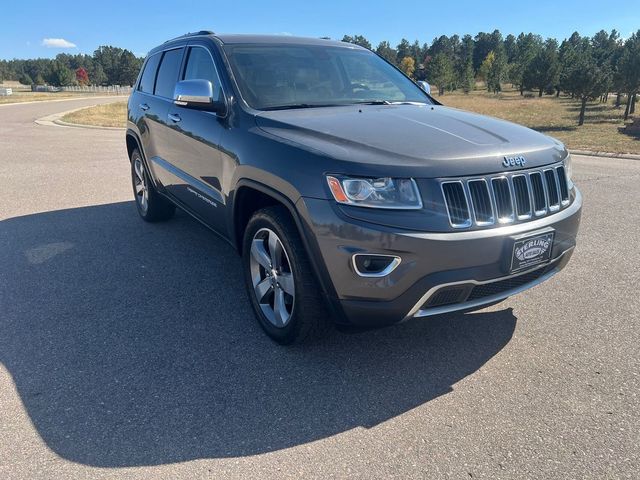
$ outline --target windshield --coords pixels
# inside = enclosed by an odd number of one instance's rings
[[[393,67],[370,51],[352,48],[310,45],[227,45],[225,50],[242,96],[252,108],[263,110],[366,103],[417,102],[431,104],[429,97],[417,86]]]

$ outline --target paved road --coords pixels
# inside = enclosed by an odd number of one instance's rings
[[[132,201],[122,132],[34,126],[33,119],[92,101],[0,107],[0,478],[330,478],[636,478],[640,469],[640,294],[640,161],[578,157],[575,162],[575,177],[585,196],[583,224],[575,257],[563,273],[528,293],[478,313],[415,321],[383,330],[354,334],[334,333],[321,344],[305,348],[280,348],[260,333],[245,298],[237,258],[231,248],[183,214],[166,224],[148,225],[138,219]]]

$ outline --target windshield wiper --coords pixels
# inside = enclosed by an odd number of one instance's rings
[[[417,106],[423,105],[427,105],[427,103],[426,102],[406,101],[394,101],[389,103],[392,105],[419,105]]]
[[[370,100],[368,101],[361,101],[355,102],[352,104],[373,105],[428,105],[424,102],[408,101],[400,101],[378,100]]]
[[[389,105],[393,102],[390,102],[386,100],[370,100],[368,101],[362,101],[354,102],[351,104],[371,105]]]
[[[261,110],[267,111],[278,110],[292,109],[315,108],[342,106],[339,104],[314,104],[301,103],[297,104],[290,104],[275,106],[266,107]]]

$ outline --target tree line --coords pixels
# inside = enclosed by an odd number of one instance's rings
[[[14,80],[26,85],[46,85],[59,86],[82,85],[112,85],[131,86],[135,82],[144,58],[137,57],[129,50],[111,46],[99,46],[92,55],[82,54],[73,55],[64,53],[59,54],[53,59],[40,58],[36,59],[28,59],[0,60],[0,81],[7,80]]]
[[[553,38],[545,38],[532,33],[502,36],[498,29],[491,33],[481,32],[474,37],[468,35],[439,36],[429,45],[416,40],[412,44],[405,38],[394,48],[388,41],[381,41],[375,49],[363,35],[343,36],[343,41],[356,44],[373,51],[398,67],[415,80],[427,80],[442,95],[447,91],[460,90],[467,94],[474,89],[476,80],[484,81],[488,92],[500,93],[503,83],[510,83],[518,88],[521,94],[533,90],[541,97],[545,94],[559,96],[561,92],[579,100],[581,105],[578,123],[582,126],[587,102],[594,100],[607,101],[610,93],[616,93],[616,106],[620,107],[623,96],[626,96],[625,121],[634,110],[636,97],[640,88],[640,30],[625,40],[614,30],[607,32],[603,30],[591,37],[581,36],[577,31],[561,42]]]

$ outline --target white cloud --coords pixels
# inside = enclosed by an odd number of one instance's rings
[[[42,45],[48,48],[76,48],[77,45],[62,38],[44,38],[42,41]]]

